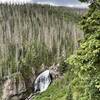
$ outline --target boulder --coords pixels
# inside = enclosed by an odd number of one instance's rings
[[[3,91],[2,100],[14,100],[12,99],[17,100],[19,100],[23,98],[24,96],[23,95],[25,94],[23,94],[26,90],[25,82],[24,81],[21,75],[22,74],[14,76],[13,76],[7,79],[4,83],[3,87]],[[14,99],[15,98],[17,99]]]

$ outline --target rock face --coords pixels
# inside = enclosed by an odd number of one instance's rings
[[[24,80],[21,78],[21,74],[20,77],[16,77],[15,79],[15,77],[7,79],[4,83],[3,90],[2,100],[19,100],[25,97],[24,94],[25,91],[26,93],[26,88]]]
[[[40,92],[40,93],[46,90],[52,81],[52,77],[49,70],[47,70],[45,71],[38,76],[35,81],[34,86],[34,92],[37,93],[35,92]]]
[[[50,72],[51,76],[52,74],[53,79],[55,79],[60,76],[60,70],[59,69],[60,65],[58,63],[57,65],[54,64],[49,68]]]
[[[13,85],[13,83],[9,78],[4,84],[3,94],[2,99],[4,100],[8,99],[6,100],[9,100],[12,94],[13,96],[15,93]]]
[[[28,95],[27,96],[27,92],[29,92],[29,91],[26,86],[25,81],[21,76],[21,73],[18,78],[18,76],[14,78],[14,76],[12,79],[12,77],[8,79],[4,82],[3,91],[2,100],[25,100],[25,99]],[[46,70],[40,74],[39,75],[36,79],[33,86],[34,90],[34,93],[40,93],[46,90],[51,83],[52,81],[52,76],[50,72],[50,70]]]
[[[49,69],[44,71],[38,75],[34,82],[33,87],[31,83],[31,87],[30,84],[26,84],[25,80],[22,75],[21,73],[13,75],[11,76],[13,77],[8,78],[4,83],[3,89],[3,93],[2,100],[25,100],[26,96],[27,97],[31,98],[31,94],[30,97],[29,95],[31,92],[33,96],[34,93],[40,93],[46,91],[48,87],[51,83],[53,79],[57,78],[59,76],[59,72],[58,67],[59,69],[59,64],[57,65],[53,64],[55,65],[52,65]],[[32,87],[33,89],[35,91],[32,91]],[[29,78],[31,77],[26,76]],[[29,90],[30,92],[28,95]],[[33,77],[32,75],[31,78]],[[30,83],[29,81],[28,83]],[[27,86],[28,85],[30,86]]]

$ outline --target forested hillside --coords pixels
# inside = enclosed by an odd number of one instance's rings
[[[70,56],[66,61],[67,66],[67,70],[63,78],[58,80],[52,84],[50,88],[44,93],[37,96],[32,100],[100,100],[100,0],[79,0],[82,2],[89,2],[90,4],[88,13],[86,14],[80,22],[81,28],[83,29],[84,33],[84,39],[81,41],[80,46],[75,54]]]
[[[3,82],[7,79],[12,78],[15,80],[15,86],[16,86],[21,82],[18,80],[24,80],[25,84],[25,88],[28,88],[29,84],[32,83],[35,78],[42,70],[46,69],[51,65],[59,63],[61,67],[60,68],[62,72],[62,74],[64,70],[65,72],[66,66],[63,65],[66,58],[70,55],[76,52],[76,49],[80,46],[80,42],[83,38],[83,31],[81,30],[80,29],[78,24],[81,19],[81,15],[83,15],[86,11],[86,9],[78,9],[62,7],[54,7],[46,5],[45,6],[33,4],[17,5],[0,4],[0,83],[2,87]],[[65,86],[63,88],[65,91],[62,90],[62,92],[66,93]],[[58,85],[61,81],[63,80],[58,80]],[[20,91],[17,88],[16,91]],[[60,86],[59,89],[61,89]]]
[[[2,5],[1,3],[0,8],[0,47],[1,45],[0,52],[0,58],[1,58],[0,62],[1,68],[0,66],[1,71],[0,76],[2,77],[11,73],[13,73],[20,70],[22,66],[22,62],[23,63],[27,64],[28,67],[31,66],[39,67],[42,63],[49,65],[55,62],[59,61],[60,57],[64,55],[65,57],[74,51],[78,46],[77,40],[81,38],[82,36],[82,35],[79,28],[77,28],[77,23],[80,18],[79,13],[78,15],[76,10],[74,13],[74,9],[64,8],[46,6],[34,5],[29,4],[25,5]],[[39,62],[38,61],[38,57],[40,59]],[[37,61],[38,63],[38,65],[37,66]]]

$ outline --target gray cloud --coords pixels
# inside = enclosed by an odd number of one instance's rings
[[[58,6],[65,6],[74,7],[83,8],[87,8],[88,6],[88,4],[79,2],[78,0],[33,0],[33,2],[41,4],[49,4],[55,6],[53,5]]]
[[[61,5],[70,4],[74,4],[81,3],[77,0],[33,0],[33,2],[56,2],[54,3]]]
[[[87,4],[82,3],[77,0],[0,0],[0,2],[5,3],[36,3],[43,4],[47,4],[55,6],[63,6],[76,7],[81,7],[82,8],[87,7]]]
[[[48,4],[58,6],[56,5],[60,6],[58,5],[63,6],[75,7],[84,8],[88,7],[88,4],[79,2],[78,0],[33,0],[33,2],[41,4]]]

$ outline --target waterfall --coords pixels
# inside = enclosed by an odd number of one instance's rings
[[[48,87],[52,81],[51,74],[50,76],[50,72],[51,71],[47,70],[43,72],[36,78],[36,79],[34,83],[34,92],[40,92],[40,93],[46,90],[47,90]]]

